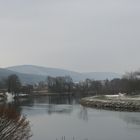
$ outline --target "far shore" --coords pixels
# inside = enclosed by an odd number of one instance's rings
[[[140,112],[140,96],[132,96],[118,97],[120,96],[116,97],[110,96],[111,97],[107,96],[94,96],[90,97],[82,98],[80,102],[81,104],[81,105],[94,108],[103,109],[111,110],[122,111]]]
[[[49,92],[45,90],[37,90],[39,91],[34,91],[29,94],[23,93],[25,94],[18,94],[18,96],[15,96],[10,93],[6,92],[0,93],[0,102],[7,101],[8,100],[13,101],[13,99],[18,99],[27,98],[31,98],[45,96],[72,96],[75,94],[66,92],[62,93],[57,93]],[[9,98],[10,95],[10,100]]]

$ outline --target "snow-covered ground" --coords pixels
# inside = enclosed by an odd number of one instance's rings
[[[137,95],[133,96],[135,95],[132,96],[124,94],[116,94],[114,95],[107,95],[101,96],[103,95],[99,96],[101,95],[97,96],[85,97],[85,100],[90,101],[101,100],[106,102],[107,101],[112,101],[110,100],[114,101],[116,100],[117,101],[121,100],[124,101],[140,101],[140,95]]]
[[[16,96],[12,95],[12,93],[5,92],[7,93],[0,93],[0,95],[3,97],[0,97],[0,100],[4,100],[3,99],[5,95],[6,102],[9,103],[14,101],[14,97]],[[28,94],[19,94],[19,97],[24,97],[28,96]]]
[[[14,95],[13,95],[10,93],[7,92],[5,93],[7,97],[6,103],[7,101],[8,103],[14,101]]]
[[[107,97],[112,98],[115,97],[113,98],[118,97],[119,97],[118,93],[117,95],[104,95]]]
[[[127,94],[125,93],[119,93],[115,95],[105,95],[105,96],[110,98],[117,97],[127,97],[125,95]]]

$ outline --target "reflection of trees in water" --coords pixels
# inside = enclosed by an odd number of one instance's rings
[[[27,106],[33,106],[34,104],[34,99],[32,98],[23,98],[19,99],[16,99],[13,103],[12,101],[13,107],[14,105],[17,109],[17,107],[26,105]]]
[[[49,104],[48,108],[48,112],[49,114],[56,113],[61,113],[59,114],[63,113],[61,114],[66,113],[68,114],[71,113],[73,109],[72,106],[57,106],[60,105],[65,104],[69,105],[73,104],[74,99],[73,98],[72,96],[65,96],[59,95],[61,96],[47,96],[47,103]]]
[[[22,99],[17,99],[9,103],[3,102],[0,103],[0,107],[2,105],[7,108],[12,108],[16,110],[17,112],[21,113],[22,111],[22,106],[33,106],[34,104],[34,99],[32,98],[22,98],[24,99],[20,98]]]
[[[22,112],[22,108],[23,110],[25,106],[26,110],[29,106],[30,111],[30,115],[34,114],[45,113],[47,112],[49,114],[57,113],[58,114],[70,114],[73,110],[73,106],[74,104],[78,104],[80,97],[77,97],[69,95],[52,95],[50,96],[45,96],[30,98],[19,98],[11,103],[7,104],[6,102],[5,105],[5,106],[9,107],[13,107],[18,112]]]
[[[86,107],[81,107],[81,109],[79,113],[79,118],[83,120],[88,121],[88,112]]]
[[[56,113],[59,114],[69,114],[73,111],[73,107],[71,106],[65,106],[61,105],[49,104],[47,110],[48,114]]]
[[[51,104],[75,104],[75,98],[73,96],[69,95],[63,95],[65,96],[61,95],[49,95],[45,96],[41,96],[36,98],[37,97],[33,98],[33,102],[36,104],[44,103]]]
[[[68,96],[57,95],[59,96],[47,96],[48,98],[47,99],[49,100],[47,100],[49,104],[72,104],[73,102],[73,97],[66,95]]]
[[[119,116],[122,120],[123,118],[123,122],[124,121],[128,124],[132,124],[140,126],[140,113],[137,113],[133,112],[135,113],[129,112],[121,112]]]
[[[11,102],[4,102],[6,101],[0,102],[0,105],[11,106],[15,108],[15,109],[20,107],[23,106],[33,106],[34,104],[34,98],[30,98],[32,97],[28,98],[18,98],[14,100]],[[18,113],[20,111],[19,109]]]
[[[21,116],[19,112],[18,114],[15,109],[13,107],[7,106],[0,106],[0,140],[28,140],[31,136],[31,132],[29,123],[24,116]]]

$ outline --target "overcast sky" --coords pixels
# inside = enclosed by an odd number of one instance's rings
[[[28,64],[39,65],[49,67],[54,67],[68,69],[82,72],[97,71],[108,71],[124,73],[124,72],[140,69],[140,0],[0,0],[0,67],[7,67],[5,66]]]

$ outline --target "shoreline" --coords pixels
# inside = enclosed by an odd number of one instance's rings
[[[140,100],[135,100],[135,98],[131,98],[131,97],[124,99],[126,98],[108,98],[104,96],[93,96],[91,97],[82,98],[80,101],[80,104],[84,106],[93,108],[102,109],[108,110],[121,111],[137,112],[140,112]]]

